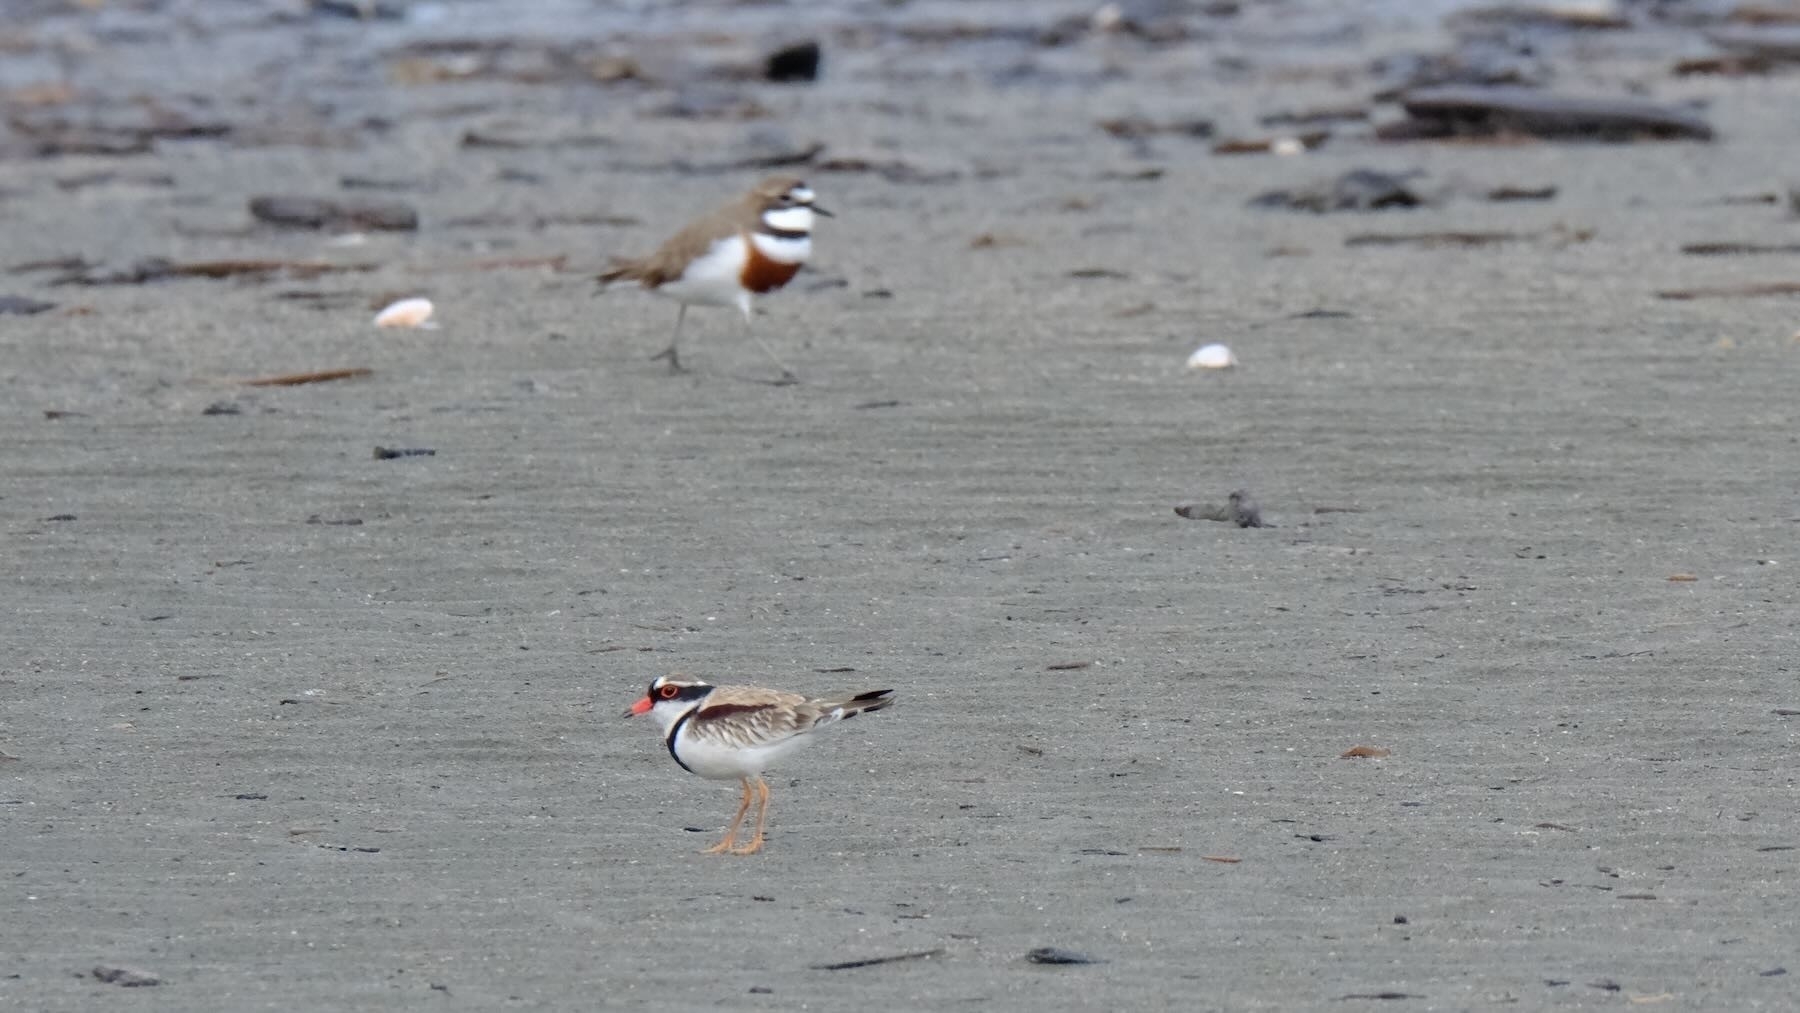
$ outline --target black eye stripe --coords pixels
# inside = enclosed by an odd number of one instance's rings
[[[652,682],[646,694],[653,702],[698,700],[711,692],[714,687],[709,684],[701,683],[686,685],[675,683],[664,683],[660,679]]]

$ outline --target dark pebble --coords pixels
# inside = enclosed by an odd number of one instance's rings
[[[147,987],[161,984],[161,980],[157,975],[144,971],[131,968],[100,965],[93,968],[91,972],[94,978],[101,982],[126,987]]]
[[[1027,953],[1025,959],[1030,962],[1039,964],[1072,965],[1104,963],[1103,959],[1097,958],[1078,952],[1055,947],[1037,947]]]
[[[778,49],[766,58],[764,75],[767,80],[780,83],[799,82],[810,82],[816,80],[819,72],[822,52],[818,41],[808,40]]]

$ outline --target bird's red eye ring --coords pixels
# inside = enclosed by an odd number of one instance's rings
[[[664,685],[659,691],[659,695],[664,699],[674,699],[679,693],[679,688],[673,685]]]

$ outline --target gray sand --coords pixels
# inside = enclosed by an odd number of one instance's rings
[[[1227,134],[1257,134],[1256,114],[1363,97],[1304,65],[1350,69],[1416,29],[1387,24],[1341,49],[1299,47],[1235,75],[1193,55],[1104,38],[1031,55],[1058,73],[1001,86],[929,48],[829,46],[827,80],[809,88],[732,85],[774,111],[757,123],[651,117],[670,87],[385,83],[376,54],[411,30],[321,21],[233,29],[243,53],[162,83],[182,95],[254,63],[263,107],[291,110],[309,81],[346,77],[328,127],[393,115],[394,129],[342,148],[164,141],[152,155],[0,161],[5,259],[276,256],[380,264],[376,272],[297,281],[50,287],[45,273],[0,276],[0,292],[60,302],[49,314],[0,318],[0,515],[7,561],[0,599],[0,1009],[1136,1008],[1251,1009],[1794,1009],[1800,962],[1795,771],[1796,687],[1796,302],[1778,299],[1657,300],[1657,288],[1797,279],[1795,258],[1683,258],[1684,241],[1800,239],[1780,207],[1719,203],[1791,179],[1797,77],[1677,80],[1640,52],[1566,72],[1590,88],[1647,80],[1662,99],[1711,98],[1716,144],[1379,146],[1352,133],[1302,158],[1210,156],[1205,142],[1161,136],[1141,155],[1092,125],[1108,115],[1212,116]],[[754,322],[806,381],[784,389],[730,311],[690,313],[684,378],[655,364],[674,306],[629,289],[595,297],[586,274],[753,181],[758,171],[671,172],[669,162],[723,160],[765,127],[957,173],[941,183],[810,172],[827,207],[814,264]],[[769,848],[754,858],[703,857],[737,796],[672,764],[650,724],[616,718],[654,675],[675,671],[809,692],[897,688],[898,707],[838,727],[775,776]],[[253,193],[325,193],[345,174],[405,180],[426,227],[345,247],[308,233],[190,234],[241,225]],[[1315,216],[1247,209],[1250,196],[1363,166],[1427,170],[1422,186],[1559,185],[1554,201]],[[1345,248],[1355,232],[1594,230],[1593,239],[1467,249]],[[230,48],[172,31],[86,65],[100,91],[158,81],[152,57]],[[369,306],[385,292],[433,297],[441,331],[375,331]],[[1272,528],[1180,519],[1172,506],[1250,488]],[[605,146],[458,147],[470,126],[612,138]],[[365,366],[370,378],[282,389],[242,387],[247,376]],[[1187,353],[1212,340],[1235,348],[1235,371],[1187,372]],[[57,178],[103,169],[174,177],[64,190]],[[96,964],[148,970],[163,984],[129,990],[91,977]],[[732,11],[753,53],[782,9]],[[563,254],[565,269],[478,270],[476,261]],[[1107,961],[1059,968],[1024,961],[1040,945]],[[832,972],[813,965],[932,950],[931,958]],[[532,224],[551,214],[635,216],[639,225]],[[435,448],[436,456],[374,461],[374,445]],[[1119,45],[1130,73],[1082,76]],[[1276,39],[1273,15],[1250,14],[1242,38]],[[323,310],[280,292],[344,293]],[[1386,759],[1339,759],[1357,744],[1392,750]]]

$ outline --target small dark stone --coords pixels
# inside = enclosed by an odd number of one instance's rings
[[[373,450],[373,458],[377,460],[387,460],[399,458],[422,456],[435,456],[437,450],[426,448],[391,448],[376,446]]]
[[[161,979],[157,975],[137,969],[104,965],[93,967],[91,975],[100,982],[118,985],[122,987],[147,987],[161,984]]]
[[[1055,947],[1039,947],[1031,950],[1024,956],[1027,961],[1038,964],[1071,965],[1106,963],[1103,959],[1097,958],[1078,952]]]
[[[205,416],[234,415],[242,414],[242,407],[235,402],[222,400],[211,403],[201,412]]]
[[[820,44],[813,39],[783,47],[773,52],[766,58],[764,75],[767,80],[780,83],[799,82],[810,82],[817,79],[822,55]]]

